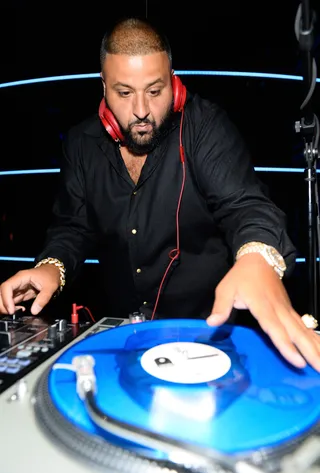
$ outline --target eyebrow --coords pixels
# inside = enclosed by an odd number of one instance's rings
[[[159,83],[160,84],[164,84],[164,83],[163,79],[159,78],[154,81],[148,84],[146,88],[148,88]],[[120,86],[129,88],[133,88],[131,86],[125,83],[121,82],[117,82],[111,87],[115,88]]]

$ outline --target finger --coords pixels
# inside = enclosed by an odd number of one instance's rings
[[[22,310],[23,313],[24,311],[25,313],[26,309],[24,306],[20,305],[19,305],[15,307],[16,311],[21,310]]]
[[[30,310],[32,314],[33,315],[37,315],[48,303],[52,297],[55,291],[55,288],[51,290],[46,289],[39,292],[32,305]]]
[[[1,296],[1,293],[0,296],[0,314],[7,314],[7,311],[3,304]],[[27,309],[23,306],[17,305],[15,305],[15,309],[14,313],[15,312],[18,310],[22,310],[23,312]],[[16,304],[16,302],[14,303]]]
[[[300,352],[309,364],[311,366],[317,371],[320,372],[320,339],[318,335],[314,333],[314,331],[304,326],[304,324],[296,323],[294,318],[292,316],[292,320],[290,320],[290,326],[288,323],[288,332],[291,339]]]
[[[24,302],[36,297],[38,293],[39,292],[32,289],[29,289],[27,292],[19,294],[13,298],[15,304],[17,304],[21,302]]]
[[[233,307],[236,309],[243,310],[247,309],[248,308],[247,304],[242,301],[241,299],[235,299]]]
[[[21,294],[18,296],[14,297],[14,311],[11,315],[17,311],[22,309],[23,313],[26,309],[25,306],[20,305],[16,305],[23,301],[26,301],[32,298],[36,297],[36,295],[34,291],[30,290],[25,294]],[[0,314],[8,314],[8,312],[3,303],[2,298],[0,293]]]
[[[3,304],[8,314],[12,314],[15,312],[14,295],[17,292],[23,292],[24,287],[27,291],[28,284],[30,283],[30,277],[28,271],[19,271],[18,273],[9,279],[1,285],[1,293]]]
[[[284,325],[286,326],[287,332],[290,338],[299,350],[307,360],[314,368],[314,363],[318,364],[320,357],[320,337],[312,328],[308,328],[305,324],[302,317],[291,307],[288,310],[288,311],[282,314],[280,313],[281,307],[278,311],[280,314],[279,318],[284,321]]]
[[[37,294],[34,290],[30,289],[25,293],[21,293],[13,297],[14,305],[14,311],[9,313],[12,315],[18,310],[22,308],[23,307],[25,311],[24,306],[18,306],[16,305],[22,302],[24,302],[36,297],[36,293]],[[8,310],[5,307],[2,301],[1,300],[0,307],[0,314],[9,314]]]
[[[8,312],[5,306],[4,306],[1,294],[0,295],[0,314],[4,315],[7,314],[8,314]]]
[[[13,289],[10,284],[3,283],[1,287],[1,299],[2,305],[1,312],[8,314],[14,314],[15,310],[15,306],[13,298]]]
[[[269,303],[264,303],[262,311],[260,308],[259,317],[259,323],[261,327],[269,337],[282,356],[290,363],[299,368],[304,368],[306,365],[306,361],[295,346],[288,333],[286,328],[280,321],[284,319],[276,315],[275,311]]]
[[[248,304],[248,308],[253,316],[257,319],[261,327],[268,335],[275,346],[286,360],[290,363],[299,368],[302,368],[306,366],[306,361],[294,344],[289,335],[287,328],[283,323],[284,320],[288,320],[288,317],[292,309],[291,305],[287,301],[287,300],[280,297],[281,303],[279,304],[278,298],[276,301],[270,301],[269,298],[261,294],[258,298],[256,297],[251,299]],[[290,326],[290,319],[288,325]]]
[[[214,304],[212,308],[211,315],[207,319],[208,325],[213,326],[217,326],[222,324],[226,322],[230,316],[230,314],[233,308],[235,296],[233,291],[226,285],[221,285],[216,288],[215,296],[215,300]]]

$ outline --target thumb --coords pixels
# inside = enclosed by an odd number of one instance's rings
[[[214,304],[212,308],[211,314],[207,319],[207,323],[212,326],[218,326],[226,322],[230,315],[233,308],[234,302],[234,295],[232,291],[228,290],[220,290],[216,291],[216,295]]]
[[[41,311],[48,303],[52,297],[54,293],[54,291],[43,290],[38,293],[38,294],[33,303],[30,310],[32,314],[32,315],[36,315],[40,313]]]

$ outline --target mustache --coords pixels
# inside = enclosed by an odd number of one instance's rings
[[[130,123],[129,127],[131,128],[136,125],[145,124],[149,124],[153,125],[154,122],[147,118],[143,119],[138,119],[133,122]]]

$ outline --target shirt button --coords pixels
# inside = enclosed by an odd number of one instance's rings
[[[133,195],[136,195],[137,193],[137,191],[135,191],[134,190]]]
[[[136,229],[132,229],[132,234],[136,234],[137,232],[137,230]]]
[[[139,268],[135,271],[138,273],[141,273],[142,270]]]

